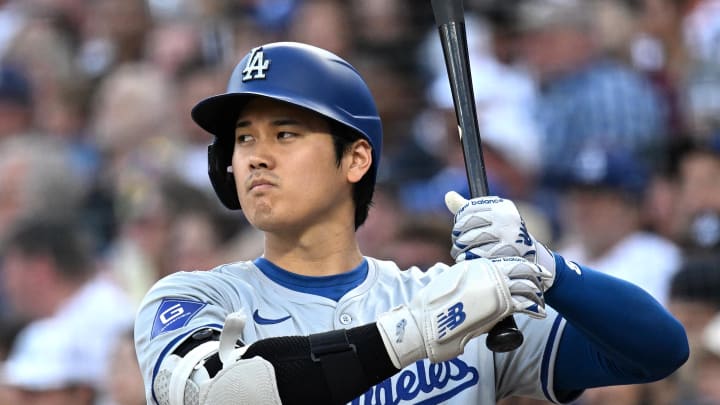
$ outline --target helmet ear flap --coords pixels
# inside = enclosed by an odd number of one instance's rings
[[[232,154],[233,150],[232,145],[223,145],[225,142],[216,136],[214,142],[208,146],[208,172],[213,188],[220,200],[228,209],[237,210],[241,208],[237,193],[236,185],[234,176],[230,169],[232,162]]]

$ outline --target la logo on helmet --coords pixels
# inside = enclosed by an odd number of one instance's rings
[[[243,74],[242,80],[243,82],[256,79],[264,79],[266,70],[269,68],[270,60],[265,60],[262,47],[258,47],[252,49],[248,58],[247,63],[242,72]]]

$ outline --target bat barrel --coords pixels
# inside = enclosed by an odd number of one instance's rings
[[[439,27],[452,22],[464,23],[464,9],[462,1],[456,0],[451,1],[445,0],[432,0],[431,3],[436,23]]]
[[[438,27],[451,86],[451,90],[455,106],[456,117],[458,124],[471,196],[475,197],[489,195],[489,191],[481,144],[481,139],[478,126],[474,94],[471,78],[465,26],[463,22],[452,21]],[[447,1],[443,3],[455,3]]]

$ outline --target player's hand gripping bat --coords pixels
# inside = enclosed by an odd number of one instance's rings
[[[487,196],[489,193],[483,157],[471,76],[464,16],[464,10],[462,0],[431,0],[436,23],[438,28],[451,88],[464,157],[471,197]],[[507,352],[516,349],[523,342],[523,337],[512,316],[500,320],[488,334],[486,344],[489,349],[495,352]]]

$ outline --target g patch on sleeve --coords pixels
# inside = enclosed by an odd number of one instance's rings
[[[174,299],[163,299],[156,313],[153,323],[151,334],[151,339],[157,336],[170,331],[175,330],[184,326],[207,304],[197,301]]]

